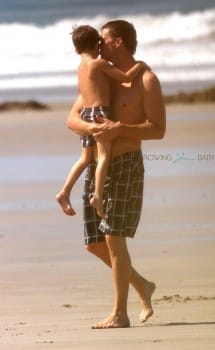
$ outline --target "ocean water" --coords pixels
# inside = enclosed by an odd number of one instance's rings
[[[77,77],[76,73],[80,58],[74,51],[69,33],[70,33],[74,25],[90,24],[98,29],[108,20],[123,18],[133,23],[137,31],[138,41],[138,46],[135,57],[148,63],[159,77],[164,93],[193,90],[215,85],[215,2],[210,0],[201,1],[197,0],[187,1],[137,0],[129,1],[111,0],[107,1],[101,0],[88,1],[84,0],[36,0],[12,0],[0,1],[0,30],[1,44],[0,67],[0,102],[13,99],[24,100],[31,98],[43,101],[57,101],[74,99],[77,93]]]

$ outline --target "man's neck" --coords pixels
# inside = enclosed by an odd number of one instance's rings
[[[135,60],[133,56],[129,54],[130,55],[126,54],[128,55],[119,55],[117,58],[116,56],[112,62],[114,65],[116,67],[121,70],[125,72],[129,70],[135,63]]]

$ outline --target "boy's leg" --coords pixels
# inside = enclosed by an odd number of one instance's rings
[[[97,214],[102,218],[106,217],[105,216],[104,214],[103,201],[103,194],[104,186],[107,174],[107,169],[109,164],[111,149],[111,144],[110,142],[100,143],[98,141],[97,145],[98,159],[95,175],[95,191],[92,198],[91,197],[90,204],[97,210]]]
[[[70,194],[73,187],[79,177],[83,171],[91,161],[92,159],[93,151],[93,147],[82,147],[82,153],[80,158],[73,166],[70,172],[69,173],[61,191],[56,195],[56,198],[58,202],[61,206],[63,210],[67,215],[71,215],[72,216],[76,214],[73,208],[72,207],[70,200]]]

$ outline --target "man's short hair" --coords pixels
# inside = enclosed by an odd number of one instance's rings
[[[74,29],[70,34],[72,35],[72,40],[77,53],[81,54],[82,53],[93,49],[98,42],[99,42],[100,38],[99,34],[96,29],[88,25],[83,25],[75,28]]]
[[[110,33],[113,38],[121,37],[123,41],[125,46],[132,55],[135,53],[137,44],[137,38],[136,31],[132,23],[130,23],[124,20],[113,20],[115,21],[110,21],[103,25],[101,29],[109,29]]]

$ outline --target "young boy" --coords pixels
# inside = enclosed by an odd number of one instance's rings
[[[101,116],[105,118],[111,118],[110,111],[111,92],[110,85],[110,78],[118,80],[122,82],[127,82],[132,81],[143,68],[148,69],[150,68],[143,62],[136,63],[130,70],[125,73],[117,69],[108,62],[103,59],[97,58],[99,54],[99,46],[100,38],[98,32],[92,26],[84,25],[76,28],[72,33],[72,40],[77,53],[81,55],[81,62],[78,69],[78,84],[79,92],[82,97],[83,103],[81,114],[82,119],[88,122],[96,122],[96,116]],[[108,165],[111,152],[111,143],[107,142],[101,143],[96,141],[90,134],[86,136],[81,136],[82,152],[80,159],[74,165],[71,170],[61,191],[56,196],[57,200],[66,214],[73,216],[75,212],[70,203],[70,193],[79,176],[92,160],[93,154],[93,148],[96,142],[98,159],[95,175],[95,191],[93,196],[90,200],[90,204],[96,209],[98,215],[104,219],[103,198],[103,189],[106,178]]]

